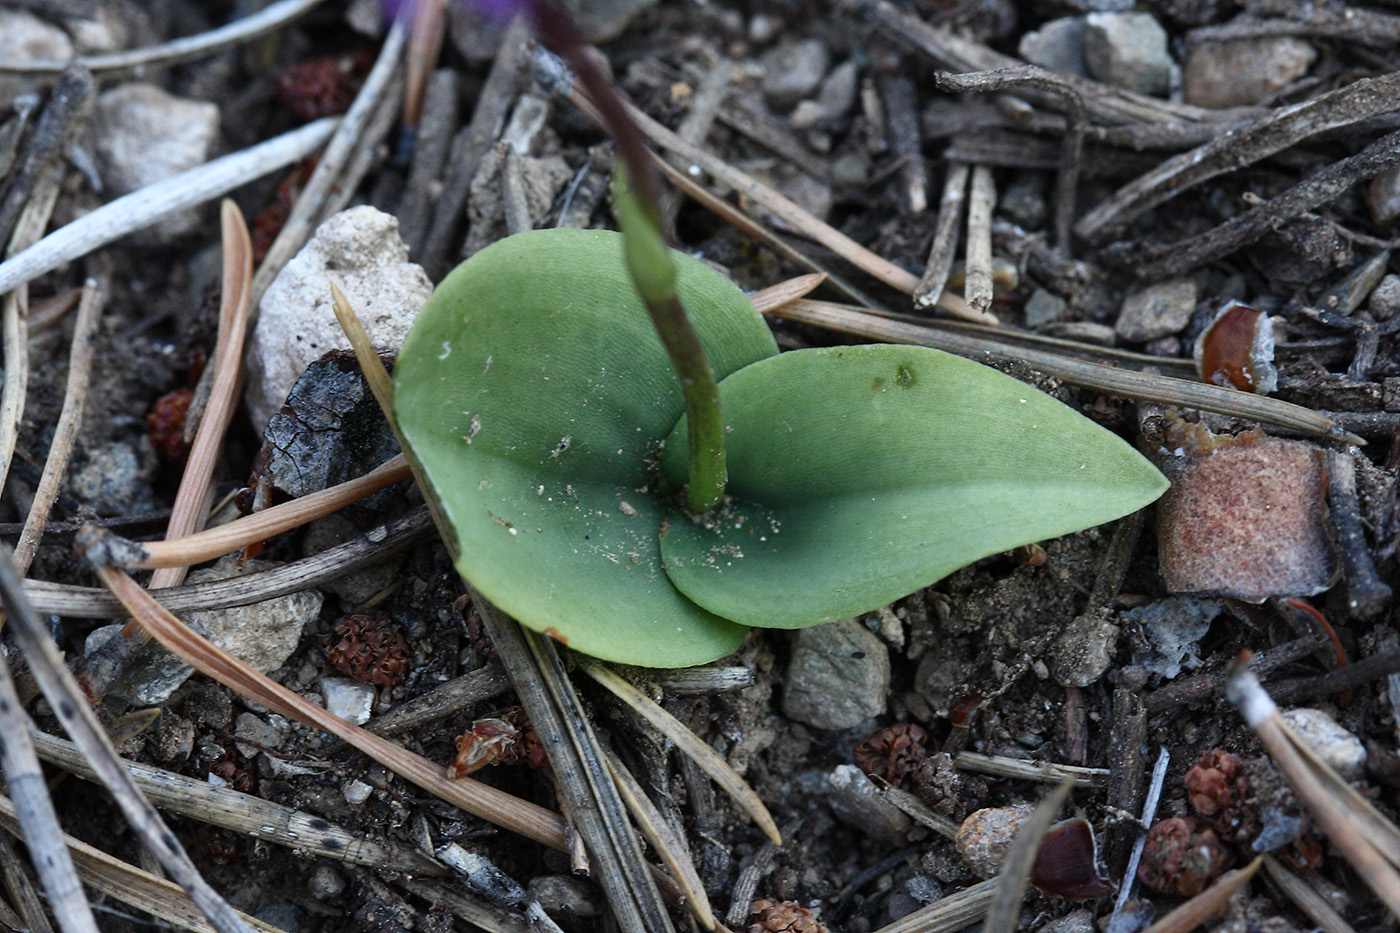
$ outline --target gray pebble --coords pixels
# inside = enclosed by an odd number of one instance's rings
[[[1026,327],[1034,328],[1057,321],[1067,312],[1068,306],[1064,299],[1046,289],[1037,287],[1032,293],[1024,308]]]
[[[1369,297],[1367,307],[1378,322],[1388,320],[1400,312],[1400,275],[1390,274],[1384,277]]]
[[[1400,217],[1400,166],[1383,171],[1372,179],[1366,190],[1366,199],[1373,217],[1379,225],[1389,224]]]
[[[1093,13],[1086,16],[1085,59],[1088,72],[1097,79],[1113,86],[1149,95],[1163,95],[1169,89],[1173,62],[1168,53],[1166,32],[1151,14],[1145,13]]]
[[[370,718],[376,694],[374,686],[339,677],[323,677],[320,682],[321,691],[325,699],[327,711],[358,726]]]
[[[783,701],[784,714],[817,729],[835,731],[851,728],[884,712],[890,683],[890,665],[887,646],[856,620],[844,620],[801,630],[794,636]]]
[[[1190,278],[1174,278],[1152,284],[1131,293],[1124,299],[1115,327],[1116,333],[1126,341],[1144,342],[1175,334],[1185,327],[1195,310],[1197,302],[1196,284]]]
[[[1187,53],[1183,66],[1183,92],[1187,103],[1210,108],[1224,108],[1253,105],[1304,75],[1317,57],[1315,49],[1308,43],[1298,38],[1282,36],[1244,39],[1221,43],[1211,42],[1196,45]]]
[[[814,93],[827,73],[830,56],[825,43],[818,39],[812,38],[793,42],[785,42],[763,55],[761,62],[764,72],[761,88],[771,107],[787,110]]]
[[[1058,73],[1086,77],[1085,46],[1086,25],[1084,19],[1078,16],[1069,16],[1048,21],[1037,30],[1025,33],[1018,44],[1018,54],[1027,61]]]

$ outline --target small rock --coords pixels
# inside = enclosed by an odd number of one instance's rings
[[[320,681],[321,690],[324,697],[327,711],[356,725],[360,725],[368,721],[371,716],[377,690],[373,685],[339,677],[323,677]]]
[[[320,589],[338,596],[347,606],[361,606],[376,594],[385,590],[399,578],[401,558],[397,556],[319,584]],[[303,541],[303,556],[309,557],[342,543],[360,534],[362,529],[343,515],[336,513],[309,524]]]
[[[386,9],[379,0],[350,0],[344,14],[345,23],[357,33],[370,38],[377,38],[383,35],[386,17]]]
[[[373,786],[365,782],[355,779],[345,781],[342,787],[342,795],[351,806],[358,806],[364,803],[374,791]]]
[[[1083,77],[1087,75],[1085,56],[1086,25],[1082,16],[1067,16],[1048,21],[1037,30],[1025,33],[1018,44],[1018,54],[1027,61],[1055,72]]]
[[[599,891],[582,878],[566,875],[546,875],[534,878],[527,884],[527,899],[537,901],[549,915],[563,914],[584,919],[599,917],[603,906]]]
[[[1379,225],[1388,225],[1400,216],[1400,167],[1385,170],[1373,178],[1366,189],[1366,200],[1373,217]]]
[[[185,613],[184,621],[211,642],[266,674],[280,667],[297,648],[305,625],[318,616],[324,598],[318,590],[308,590],[238,607]],[[193,673],[193,669],[158,645],[150,642],[124,671],[109,691],[111,695],[140,706],[160,706]],[[237,554],[220,559],[213,567],[191,573],[186,582],[193,584],[228,579],[279,566],[274,561],[240,560]],[[121,630],[121,623],[95,629],[88,637],[84,653],[91,654]]]
[[[280,272],[261,300],[259,317],[247,352],[248,382],[245,396],[255,428],[261,431],[306,368],[328,351],[349,347],[333,313],[329,284],[333,276],[359,316],[376,348],[397,350],[433,288],[422,268],[407,261],[408,251],[398,234],[398,221],[392,216],[365,205],[344,211],[324,222],[309,242]]]
[[[1367,306],[1370,311],[1377,321],[1386,321],[1400,313],[1400,275],[1390,274],[1384,277],[1369,297]]]
[[[345,889],[347,885],[343,876],[329,865],[321,864],[314,870],[309,882],[309,886],[312,896],[318,900],[330,900],[340,895]]]
[[[656,5],[659,0],[580,0],[575,7],[578,23],[589,42],[602,43],[615,39],[623,33],[630,22],[640,13]]]
[[[65,26],[72,39],[77,52],[85,55],[115,52],[127,48],[131,40],[131,24],[121,16],[113,4],[103,3],[91,9],[92,17],[80,16],[70,18],[65,21]]]
[[[74,57],[74,45],[65,31],[27,11],[14,9],[0,9],[0,48],[4,48],[7,61],[16,64],[34,61],[67,61]],[[16,97],[35,91],[38,85],[32,79],[6,76],[0,79],[0,110],[9,111]]]
[[[978,876],[984,879],[991,878],[997,874],[1018,830],[1032,812],[1028,805],[996,808],[986,808],[974,812],[963,821],[956,835],[955,842],[967,863]]]
[[[1219,595],[1257,603],[1274,596],[1311,596],[1329,587],[1336,574],[1336,560],[1329,534],[1325,501],[1326,479],[1321,450],[1305,443],[1277,438],[1242,440],[1188,454],[1163,465],[1172,485],[1159,503],[1159,566],[1168,592]]]
[[[1134,622],[1134,663],[1167,679],[1174,679],[1184,669],[1194,669],[1203,663],[1194,651],[1222,609],[1221,601],[1194,597],[1168,597],[1144,606],[1126,610],[1124,617]]]
[[[1367,762],[1367,752],[1362,742],[1323,711],[1310,708],[1299,708],[1286,711],[1282,715],[1288,723],[1313,750],[1345,780],[1352,781],[1360,778]]]
[[[1126,12],[1091,13],[1086,17],[1085,60],[1089,73],[1097,79],[1113,86],[1149,95],[1164,95],[1169,88],[1173,63],[1168,53],[1166,32],[1151,14]]]
[[[1207,42],[1194,46],[1187,54],[1183,67],[1183,91],[1186,102],[1198,106],[1218,109],[1252,105],[1304,75],[1317,57],[1317,52],[1309,43],[1294,37],[1281,36],[1233,40],[1228,42]]]
[[[152,84],[126,83],[100,94],[94,113],[95,153],[105,186],[116,196],[130,193],[207,162],[219,134],[219,107],[216,103],[179,98]],[[169,239],[204,228],[200,211],[192,210],[162,220],[153,228],[155,237]]]
[[[759,45],[765,45],[778,38],[784,28],[784,24],[781,18],[765,13],[757,13],[751,19],[748,25],[748,37],[750,42]]]
[[[824,116],[821,106],[815,100],[804,100],[798,103],[789,117],[789,123],[792,128],[799,131],[809,129],[816,125]]]
[[[835,67],[822,82],[816,97],[816,102],[820,109],[821,119],[828,120],[842,117],[850,111],[855,103],[859,87],[859,67],[855,59],[849,59]]]
[[[235,741],[239,752],[246,758],[254,758],[265,748],[275,749],[279,747],[283,738],[284,732],[254,714],[246,712],[239,715],[235,721]]]
[[[1046,289],[1037,287],[1032,293],[1024,308],[1025,323],[1028,328],[1035,328],[1058,321],[1068,311],[1068,304],[1063,298]]]
[[[72,478],[71,487],[73,494],[90,506],[100,515],[125,515],[140,514],[155,510],[155,497],[149,481],[154,478],[154,462],[144,462],[135,447],[123,442],[115,442],[90,454],[88,461]]]
[[[1044,190],[1044,178],[1038,173],[1025,172],[1017,175],[1000,195],[997,208],[1015,223],[1029,230],[1035,230],[1043,227],[1047,219],[1048,211]]]
[[[764,70],[761,88],[769,104],[776,109],[787,110],[815,92],[828,71],[830,57],[826,44],[819,39],[811,38],[782,43],[762,56],[760,63]]]
[[[1115,328],[1118,335],[1129,342],[1144,342],[1175,334],[1186,326],[1195,310],[1197,301],[1197,287],[1191,279],[1183,277],[1163,280],[1131,293],[1124,299]]]
[[[833,814],[842,821],[862,831],[881,844],[894,846],[903,845],[913,824],[909,817],[899,809],[882,798],[874,784],[857,766],[848,764],[836,767],[828,777],[830,792],[829,800]]]
[[[818,729],[835,731],[852,728],[884,711],[889,690],[890,666],[887,647],[855,619],[851,619],[803,629],[794,636],[782,707],[787,716]]]
[[[1048,923],[1041,927],[1038,933],[1095,933],[1094,914],[1092,910],[1085,908],[1076,911]]]
[[[849,152],[838,156],[832,163],[830,169],[831,180],[834,185],[848,187],[862,187],[870,180],[870,160],[861,152]]]
[[[1277,284],[1297,286],[1306,286],[1352,264],[1354,251],[1351,241],[1342,236],[1333,225],[1321,217],[1304,215],[1264,235],[1247,253],[1256,264],[1260,273]]]
[[[1053,649],[1055,660],[1054,677],[1063,686],[1085,687],[1099,679],[1111,663],[1115,652],[1120,629],[1115,623],[1112,610],[1097,608],[1077,617],[1062,631]]]

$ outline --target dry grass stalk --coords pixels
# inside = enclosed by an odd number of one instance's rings
[[[135,619],[177,657],[229,688],[280,713],[336,735],[413,784],[474,815],[550,847],[564,848],[564,826],[557,814],[470,779],[449,780],[445,768],[331,714],[202,638],[162,607],[126,573],[109,566],[95,566],[95,572]],[[88,547],[88,554],[101,549]]]
[[[247,183],[297,161],[319,148],[340,122],[339,118],[323,118],[264,142],[214,160],[111,201],[60,228],[22,252],[0,264],[0,292],[5,292],[124,236],[150,226],[167,217],[217,198]]]
[[[54,839],[70,855],[83,882],[95,889],[135,908],[182,929],[206,933],[216,933],[217,928],[207,922],[189,896],[177,885],[118,859],[61,831]],[[9,832],[18,835],[14,803],[0,795],[0,826]],[[235,910],[234,915],[244,930],[256,930],[262,933],[285,933],[281,929]]]
[[[1329,838],[1353,866],[1360,877],[1396,917],[1400,919],[1400,874],[1396,870],[1400,856],[1395,843],[1400,837],[1394,825],[1369,806],[1359,806],[1351,799],[1357,793],[1325,763],[1316,758],[1281,716],[1276,705],[1247,666],[1248,654],[1244,652],[1229,680],[1229,696],[1272,757],[1297,796]]]
[[[925,827],[931,829],[950,840],[956,839],[959,827],[958,823],[933,810],[918,797],[911,793],[877,778],[872,778],[879,789],[880,796],[885,800]]]
[[[358,360],[361,347],[369,348],[376,361],[377,357],[372,350],[372,343],[360,320],[352,308],[342,290],[333,281],[330,286],[332,294],[334,312],[340,326],[355,349]],[[393,426],[392,409],[393,388],[391,379],[383,365],[366,365],[362,362],[361,371],[380,408]]]
[[[1041,372],[1077,386],[1137,399],[1218,412],[1262,423],[1278,425],[1321,437],[1340,438],[1364,446],[1364,440],[1343,430],[1335,421],[1309,409],[1276,399],[1189,380],[1156,375],[1076,360],[1055,353],[1015,346],[996,340],[964,335],[871,314],[861,309],[827,302],[800,299],[774,311],[777,317],[875,340],[932,347],[979,361],[994,358],[1021,360]]]
[[[1038,804],[1032,814],[1018,829],[997,876],[995,894],[983,923],[984,933],[1014,933],[1029,883],[1033,866],[1042,841],[1076,783],[1074,777],[1067,777],[1044,799]]]
[[[80,57],[72,61],[11,59],[0,63],[0,73],[39,76],[56,76],[73,64],[79,64],[109,80],[152,68],[167,67],[206,57],[277,30],[320,4],[324,0],[281,0],[244,17],[212,30],[144,48]]]
[[[1109,769],[1092,768],[1048,762],[1042,762],[969,752],[958,752],[954,761],[958,769],[1000,777],[1049,783],[1058,783],[1070,778],[1096,788],[1105,786],[1109,775]]]
[[[976,165],[972,170],[968,199],[966,245],[965,296],[969,309],[980,314],[987,314],[993,298],[991,231],[991,217],[997,196],[990,168],[984,165]]]
[[[1174,909],[1147,929],[1146,933],[1188,933],[1222,911],[1232,897],[1241,891],[1256,872],[1262,863],[1262,857],[1256,857],[1247,867],[1228,872],[1215,881],[1210,887]]]
[[[227,430],[237,406],[242,374],[242,361],[251,305],[252,247],[248,229],[240,211],[232,201],[225,199],[221,205],[220,215],[223,245],[221,297],[211,390],[182,475],[165,536],[166,540],[186,537],[201,530],[207,521],[212,490],[211,483]],[[189,570],[187,564],[156,568],[149,585],[152,590],[181,584]],[[129,624],[123,635],[129,636],[135,633]]]
[[[813,273],[795,277],[760,290],[749,296],[750,301],[759,313],[764,314],[804,297],[823,283],[827,277],[824,273]]]
[[[128,542],[134,558],[128,569],[151,569],[201,563],[288,531],[336,511],[342,507],[410,477],[410,468],[401,453],[364,476],[321,490],[217,527],[174,540],[139,544]]]
[[[65,933],[97,933],[97,928],[68,853],[58,842],[61,830],[30,736],[30,723],[19,697],[4,654],[0,652],[0,767],[10,792],[18,803],[16,824],[30,841],[30,853],[38,875]],[[12,851],[0,853],[4,857],[6,873],[11,876],[11,889],[20,893],[19,906],[31,926],[47,926],[40,907],[25,894],[32,889]]]
[[[270,569],[226,579],[165,589],[160,592],[158,600],[173,612],[199,611],[245,605],[300,591],[349,574],[382,561],[421,540],[433,528],[426,507],[421,507],[315,555]],[[120,603],[103,588],[74,586],[43,581],[25,580],[25,593],[38,612],[80,618],[105,618],[123,613]]]
[[[782,839],[774,820],[758,796],[718,753],[668,712],[615,672],[589,658],[578,656],[579,665],[582,670],[621,700],[669,739],[730,795],[734,800],[759,826],[770,840],[781,846]]]
[[[15,551],[15,560],[19,577],[26,575],[41,538],[51,508],[56,499],[68,465],[77,431],[82,419],[90,381],[93,340],[106,296],[93,279],[88,279],[82,290],[70,352],[64,399],[45,465]]]
[[[1315,925],[1326,933],[1355,933],[1352,927],[1331,906],[1324,897],[1317,892],[1305,881],[1287,869],[1271,855],[1263,855],[1263,863],[1269,877],[1277,886]]]
[[[958,225],[962,215],[970,169],[966,163],[948,162],[932,243],[924,272],[913,294],[915,305],[921,308],[932,308],[946,286],[956,252]]]
[[[717,921],[702,882],[684,843],[673,831],[670,825],[652,802],[636,779],[614,753],[607,751],[608,765],[624,801],[637,824],[680,887],[688,906],[707,930],[716,930]]]
[[[386,841],[363,838],[320,817],[300,811],[252,795],[147,765],[121,760],[133,780],[156,807],[210,824],[335,860],[404,873],[429,876],[447,874],[445,867],[415,850]],[[35,731],[33,739],[38,757],[86,780],[96,780],[96,774],[73,743]]]
[[[46,626],[24,598],[19,579],[14,573],[8,553],[0,554],[0,600],[13,623],[11,633],[29,663],[33,678],[48,700],[58,721],[78,746],[119,807],[128,825],[174,880],[186,891],[219,933],[243,933],[247,928],[225,900],[205,881],[162,818],[140,792],[120,762],[110,740],[82,692],[73,673],[67,667]]]

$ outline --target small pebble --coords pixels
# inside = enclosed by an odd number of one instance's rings
[[[1400,275],[1390,274],[1385,276],[1369,296],[1367,307],[1377,321],[1386,321],[1400,313]]]
[[[238,751],[246,758],[253,758],[266,748],[276,749],[280,746],[284,733],[258,716],[246,712],[240,714],[235,721],[235,738]]]
[[[104,183],[113,195],[127,194],[166,179],[208,161],[219,137],[220,111],[216,103],[179,98],[152,84],[124,83],[100,94],[94,113],[95,152]],[[191,210],[163,219],[153,229],[158,239],[167,239],[204,229],[201,211]]]
[[[1400,166],[1386,170],[1375,176],[1366,188],[1366,201],[1373,217],[1378,224],[1387,225],[1400,217]]]
[[[1085,687],[1097,681],[1109,667],[1115,654],[1120,629],[1111,610],[1098,608],[1076,617],[1062,631],[1053,648],[1055,661],[1054,676],[1062,686]]]
[[[1242,440],[1185,455],[1164,465],[1172,485],[1159,504],[1159,566],[1168,592],[1219,595],[1258,603],[1275,596],[1308,596],[1330,587],[1337,567],[1325,507],[1326,479],[1321,450],[1303,442],[1274,438]]]
[[[1026,327],[1035,328],[1058,321],[1068,311],[1068,304],[1064,299],[1046,289],[1037,287],[1032,293],[1024,308]]]
[[[342,786],[342,793],[347,802],[354,806],[358,806],[364,803],[375,789],[370,784],[357,780],[348,780]]]
[[[567,875],[543,875],[532,879],[527,886],[527,898],[538,902],[548,914],[555,915],[562,914],[585,919],[601,916],[603,906],[599,890],[583,879]]]
[[[1079,16],[1067,16],[1048,21],[1037,30],[1025,33],[1018,43],[1018,54],[1027,61],[1058,73],[1086,77],[1087,72],[1085,61],[1085,46],[1086,24],[1084,18]]]
[[[1310,708],[1300,708],[1284,711],[1283,717],[1310,747],[1345,780],[1352,781],[1360,779],[1367,760],[1367,751],[1359,739],[1341,726],[1325,712]]]
[[[1032,809],[1027,806],[978,809],[965,819],[958,830],[955,841],[964,858],[975,873],[983,879],[990,878],[997,874],[1018,830],[1030,815]]]
[[[1052,921],[1041,927],[1038,933],[1094,933],[1094,911],[1087,909],[1081,909]]]
[[[818,729],[834,731],[852,728],[885,711],[890,681],[889,650],[882,641],[854,619],[803,629],[794,635],[783,700],[783,710],[788,717]]]
[[[1123,301],[1115,327],[1117,334],[1125,340],[1133,342],[1145,342],[1175,334],[1185,327],[1195,310],[1197,302],[1197,287],[1190,278],[1181,277],[1160,281],[1129,293]]]
[[[1281,36],[1242,39],[1225,42],[1207,42],[1194,46],[1185,57],[1182,80],[1186,103],[1209,108],[1225,108],[1253,105],[1304,75],[1317,57],[1317,52],[1309,43],[1294,37]]]
[[[339,677],[323,677],[320,681],[321,690],[326,702],[326,711],[357,725],[361,725],[371,717],[376,691],[375,686]]]
[[[1152,15],[1147,13],[1091,13],[1086,17],[1085,60],[1089,73],[1097,79],[1113,86],[1149,95],[1164,95],[1169,88],[1173,63],[1168,53],[1166,32]]]
[[[830,57],[826,44],[819,39],[810,38],[782,43],[762,56],[761,63],[765,73],[760,88],[771,107],[786,111],[815,92],[829,69]]]
[[[317,866],[312,874],[309,885],[312,895],[318,900],[329,900],[341,894],[347,886],[344,877],[332,867],[323,864]]]
[[[855,59],[849,59],[834,68],[822,82],[817,94],[816,102],[820,109],[822,119],[828,120],[838,118],[848,113],[854,106],[859,88],[859,67]]]
[[[27,61],[67,61],[74,57],[74,44],[64,30],[26,10],[12,9],[0,9],[0,48],[4,48],[6,58],[10,63],[21,64]],[[32,78],[4,77],[0,79],[0,110],[8,112],[15,98],[34,91],[38,86]]]

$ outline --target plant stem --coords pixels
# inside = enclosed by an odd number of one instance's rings
[[[643,137],[570,14],[552,0],[531,0],[527,5],[542,43],[572,68],[607,127],[622,158],[615,175],[617,212],[624,236],[624,259],[637,291],[650,316],[680,382],[686,404],[690,464],[687,506],[694,512],[705,512],[717,506],[723,498],[727,475],[719,392],[706,352],[675,290],[675,269],[660,233],[659,186]]]

